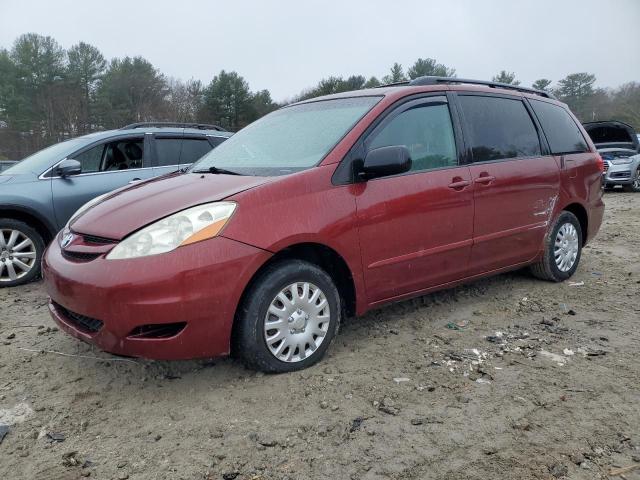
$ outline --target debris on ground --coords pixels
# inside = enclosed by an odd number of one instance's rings
[[[48,432],[46,435],[47,439],[52,442],[64,442],[66,438],[66,437],[63,433],[55,432]]]

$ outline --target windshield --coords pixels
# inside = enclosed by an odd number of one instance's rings
[[[54,164],[93,140],[88,138],[79,137],[58,143],[37,152],[0,173],[3,175],[12,175],[28,173],[32,173],[39,175],[43,173]]]
[[[340,140],[382,97],[354,97],[306,103],[283,108],[264,117],[238,132],[206,155],[191,168],[190,172],[199,172],[220,169],[248,175],[270,176],[281,175],[303,170],[317,165]]]

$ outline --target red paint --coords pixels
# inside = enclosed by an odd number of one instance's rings
[[[372,180],[350,185],[332,185],[335,169],[369,125],[401,98],[423,92],[467,90],[497,93],[501,90],[461,85],[375,89],[374,93],[385,96],[340,142],[318,167],[286,176],[268,178],[194,174],[178,175],[125,188],[87,212],[71,226],[75,232],[118,240],[149,223],[190,206],[223,199],[237,201],[238,209],[219,237],[185,246],[165,254],[129,260],[110,261],[103,257],[114,244],[92,245],[77,239],[66,249],[80,253],[96,253],[99,257],[88,262],[64,258],[57,238],[48,249],[42,264],[46,287],[53,301],[77,313],[104,321],[103,329],[92,335],[74,326],[52,305],[52,315],[65,331],[112,353],[170,360],[228,354],[234,316],[246,286],[263,265],[277,252],[297,244],[312,243],[329,247],[344,259],[351,273],[356,295],[356,311],[359,315],[376,306],[522,266],[539,259],[548,224],[565,208],[583,208],[588,214],[587,240],[598,232],[604,209],[598,156],[589,139],[590,153],[556,157],[490,162]],[[186,329],[169,339],[131,339],[126,336],[138,325],[187,322]]]

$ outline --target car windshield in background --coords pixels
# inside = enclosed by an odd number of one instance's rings
[[[356,97],[312,102],[283,108],[264,117],[238,132],[204,157],[191,168],[190,172],[204,172],[221,173],[225,170],[246,175],[271,176],[288,174],[306,169],[318,164],[341,139],[382,97]]]
[[[63,159],[68,155],[74,152],[88,143],[94,140],[81,137],[58,143],[37,152],[4,171],[0,174],[7,175],[12,175],[29,173],[33,173],[39,175],[43,173],[56,162]]]

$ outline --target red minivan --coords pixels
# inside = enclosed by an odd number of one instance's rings
[[[330,95],[283,107],[246,127],[187,170],[129,186],[90,202],[79,210],[47,250],[42,263],[52,317],[67,333],[116,354],[157,359],[181,359],[225,355],[232,351],[251,367],[273,373],[309,367],[323,356],[345,316],[360,315],[380,305],[526,266],[539,278],[562,282],[576,271],[583,245],[597,233],[603,217],[602,184],[603,163],[589,138],[567,107],[545,92],[489,82],[423,76],[405,84]]]

